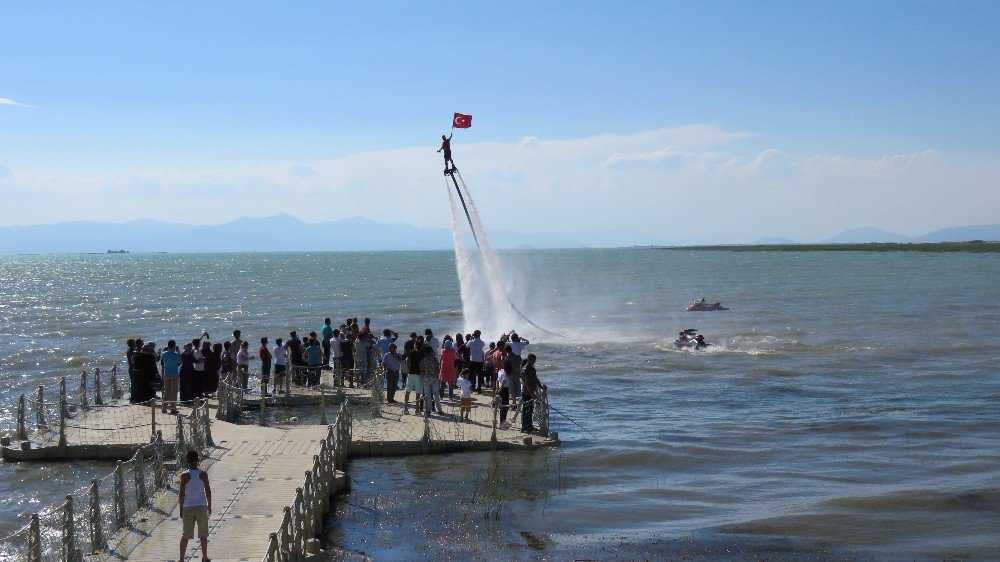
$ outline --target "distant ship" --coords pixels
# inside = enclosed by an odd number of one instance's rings
[[[126,254],[131,253],[126,250],[123,249],[115,250],[108,249],[106,252],[108,254]]]

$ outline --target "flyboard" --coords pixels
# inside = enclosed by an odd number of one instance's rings
[[[445,180],[446,188],[450,189],[453,184],[458,196],[469,225],[475,243],[478,250],[482,253],[482,249],[477,234],[477,230],[472,220],[466,200],[467,195],[471,203],[471,195],[460,173],[452,161],[452,167],[445,170]],[[533,327],[546,334],[560,338],[564,338],[565,336],[542,327],[533,321],[520,311],[507,294],[503,295],[513,311],[524,321]],[[447,177],[451,177],[451,185],[448,184]]]

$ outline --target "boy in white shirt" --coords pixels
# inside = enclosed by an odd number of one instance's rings
[[[498,370],[497,379],[498,396],[500,405],[500,426],[503,430],[509,427],[506,421],[509,409],[510,399],[510,383],[509,378],[505,370]]]
[[[274,387],[273,392],[277,393],[279,388],[284,388],[286,367],[286,350],[283,344],[283,338],[277,338],[275,342],[276,344],[272,352],[274,363]]]
[[[460,377],[457,382],[460,386],[460,419],[464,421],[470,421],[472,398],[472,383],[469,379],[469,371],[466,369],[460,373]]]

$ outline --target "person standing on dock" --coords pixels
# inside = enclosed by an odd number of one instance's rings
[[[135,376],[133,357],[136,352],[136,340],[131,338],[126,341],[128,347],[126,356],[129,380],[129,389],[136,389]],[[130,402],[135,403],[134,397],[130,395]]]
[[[285,375],[286,369],[286,350],[283,344],[282,338],[277,338],[275,346],[273,350],[274,364],[274,381],[273,392],[277,393],[280,388],[284,388]]]
[[[166,413],[168,402],[171,406],[171,410],[175,410],[176,403],[179,388],[181,356],[177,351],[175,340],[169,340],[167,350],[162,352],[160,357],[162,368],[162,376],[163,384],[161,408],[161,413]]]
[[[249,352],[249,341],[241,341],[239,349],[236,355],[237,368],[238,372],[238,379],[240,387],[244,390],[248,390],[249,367],[251,356]]]
[[[304,365],[304,361],[302,355],[302,343],[298,336],[296,331],[289,332],[289,339],[286,343],[286,348],[288,352],[288,358],[290,365],[290,370],[291,382],[295,384],[300,384],[301,370]]]
[[[194,528],[197,524],[203,562],[209,562],[208,550],[209,518],[212,512],[212,496],[210,483],[207,473],[199,468],[199,460],[198,453],[193,450],[189,450],[184,458],[189,469],[183,473],[180,481],[178,503],[183,524],[182,535],[180,542],[180,556],[178,560],[182,561],[186,559],[188,541],[194,537]]]
[[[305,386],[315,386],[320,385],[323,355],[319,342],[316,338],[310,338],[306,349],[304,353],[309,369],[305,382]]]
[[[533,414],[534,404],[540,395],[540,391],[545,388],[538,379],[535,367],[536,358],[535,354],[529,354],[527,358],[523,369],[522,420],[522,426],[521,431],[524,433],[530,433],[536,430],[533,424]]]
[[[510,426],[506,422],[509,409],[510,397],[510,393],[509,380],[507,376],[506,371],[500,368],[496,380],[496,385],[498,389],[500,424],[500,429],[506,429]]]
[[[330,364],[331,348],[331,343],[334,333],[330,318],[324,318],[324,325],[321,330],[322,336],[323,364],[326,366]]]
[[[390,343],[385,354],[382,355],[382,362],[385,372],[387,395],[386,403],[397,403],[394,397],[398,387],[398,382],[402,357],[397,352],[397,347],[395,343]]]
[[[485,358],[484,351],[486,346],[485,342],[481,339],[481,330],[474,330],[472,339],[466,342],[469,352],[469,359],[468,368],[470,376],[469,379],[476,387],[476,392],[481,394],[483,385],[485,381],[485,377],[484,362]]]
[[[272,356],[268,348],[268,338],[263,336],[260,340],[261,344],[258,350],[258,354],[261,364],[261,389],[262,395],[267,395],[267,390],[270,379]]]
[[[422,378],[419,372],[419,364],[422,354],[416,347],[416,336],[414,333],[412,338],[405,342],[403,356],[406,369],[406,373],[404,385],[404,414],[409,414],[409,399],[412,391],[415,397],[414,404],[415,415],[419,413],[421,408]]]
[[[424,413],[427,417],[436,409],[438,414],[444,414],[441,404],[441,396],[440,392],[441,386],[439,378],[439,362],[431,345],[425,344],[423,348],[423,356],[420,360],[419,365],[419,369],[423,384],[424,402]]]
[[[241,338],[241,331],[237,329],[233,331],[233,340],[230,346],[230,362],[231,372],[234,376],[238,373],[237,364],[237,357],[242,345],[243,341]]]

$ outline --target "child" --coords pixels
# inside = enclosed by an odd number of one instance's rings
[[[496,383],[499,390],[498,396],[500,405],[500,427],[506,430],[509,426],[506,421],[509,409],[510,399],[509,379],[505,370],[501,369],[498,371]]]
[[[469,380],[470,374],[469,369],[463,369],[460,374],[460,377],[458,381],[461,390],[460,399],[460,418],[464,421],[469,421],[471,413],[472,394],[471,394],[473,383]]]
[[[179,498],[180,515],[183,522],[183,533],[180,542],[180,560],[185,560],[186,551],[188,542],[194,535],[194,528],[197,523],[203,561],[209,561],[207,550],[208,540],[208,519],[211,514],[212,497],[211,490],[207,473],[198,468],[199,459],[197,451],[189,450],[184,458],[189,469],[182,474],[180,483]]]

